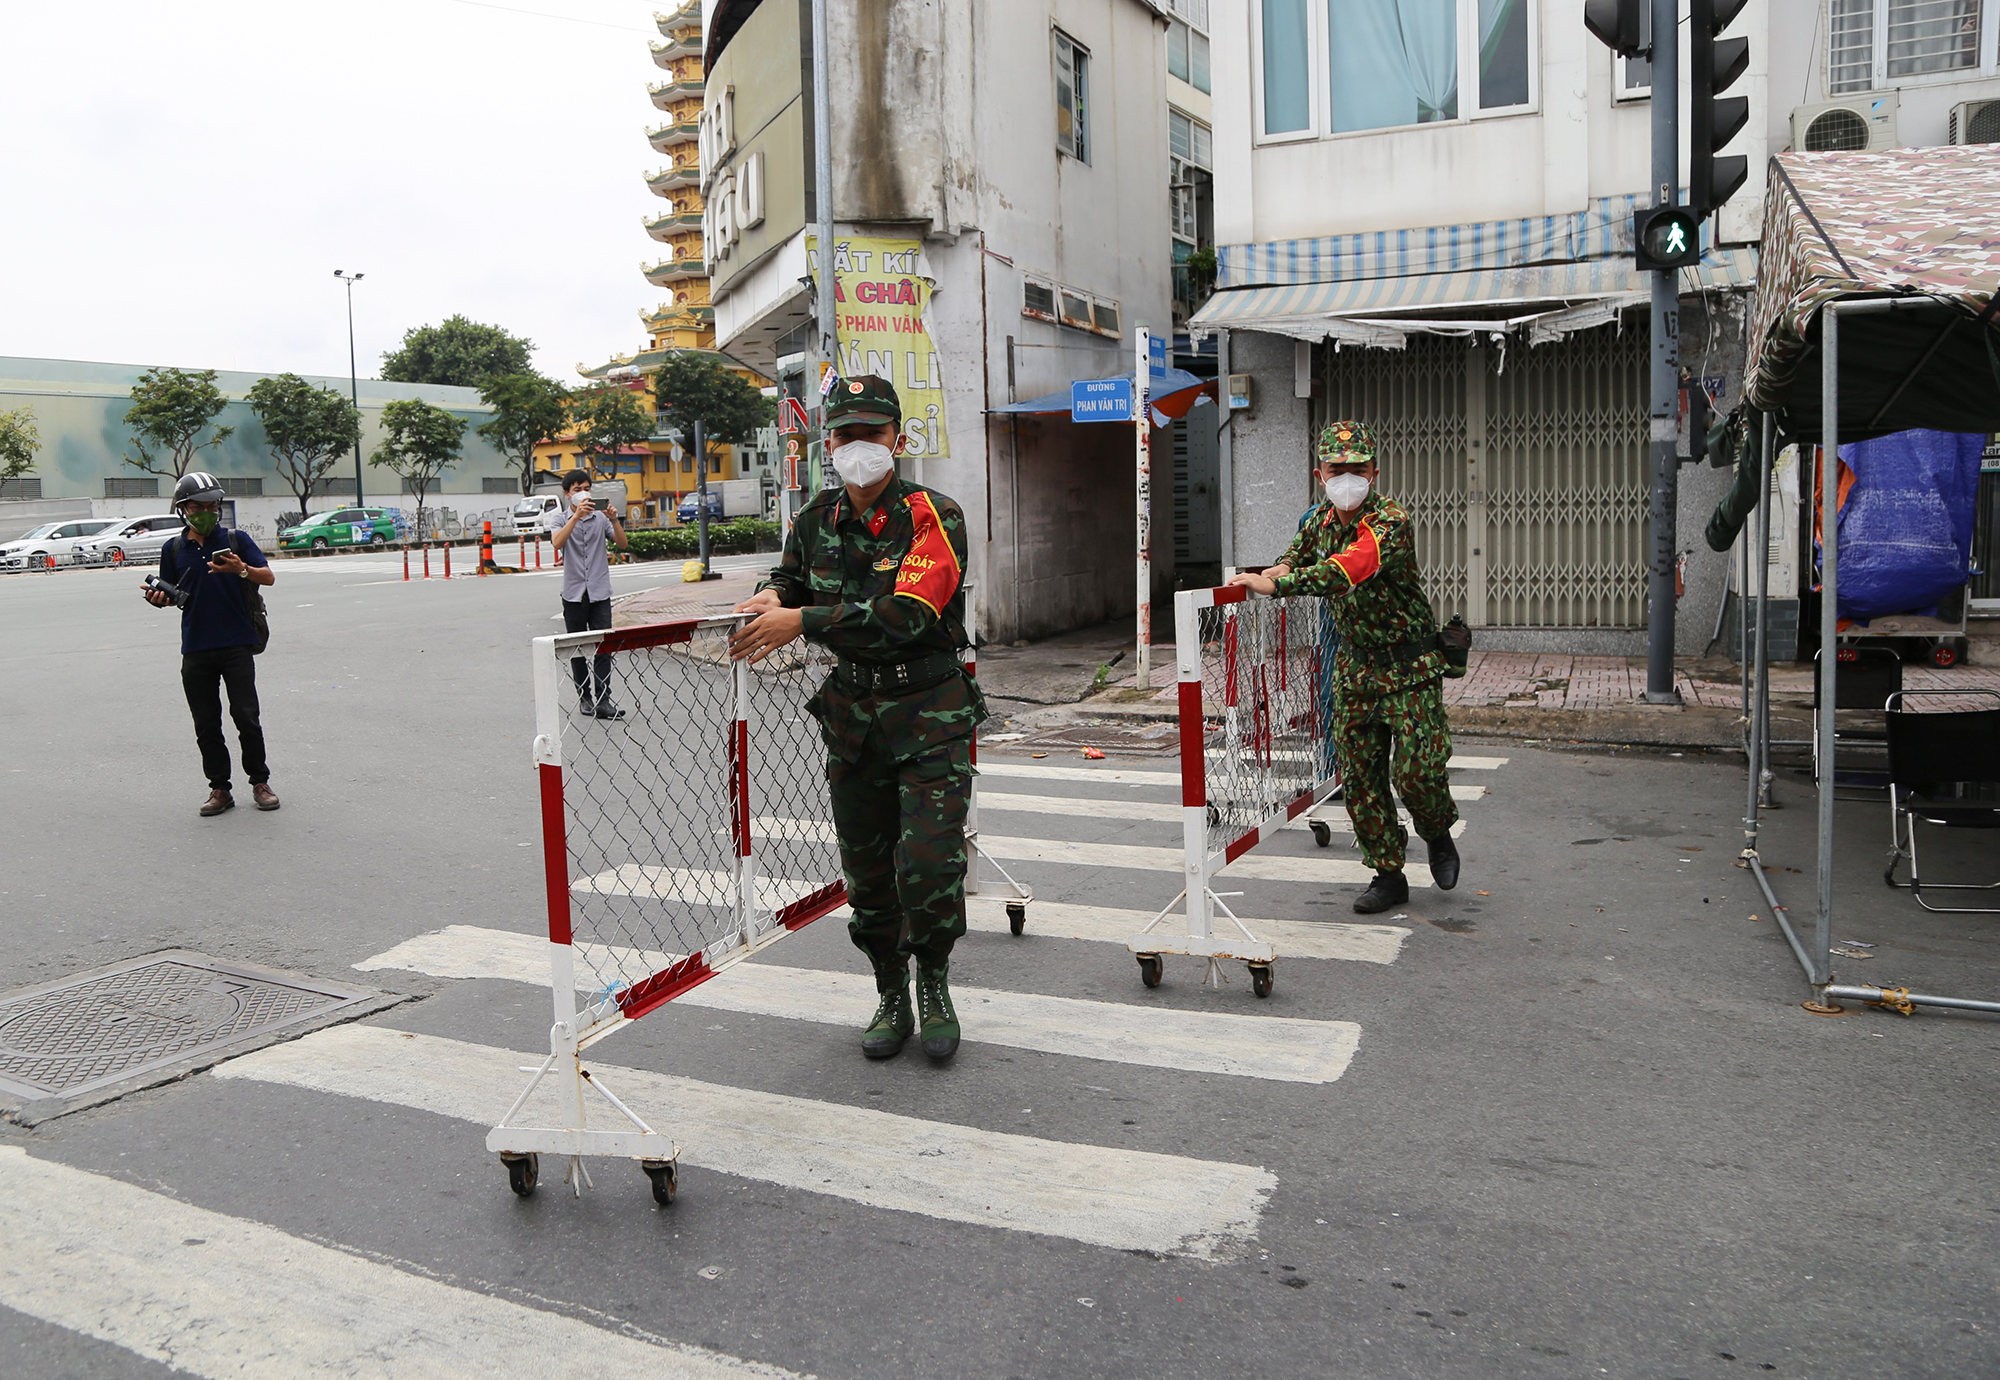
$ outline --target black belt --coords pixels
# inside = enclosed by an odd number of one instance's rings
[[[1376,667],[1386,667],[1414,662],[1438,648],[1437,634],[1430,633],[1388,647],[1376,648],[1358,646],[1350,640],[1343,639],[1339,653],[1361,664]]]
[[[849,688],[861,694],[894,693],[925,687],[945,679],[951,674],[962,670],[963,663],[956,653],[944,652],[907,662],[880,665],[856,662],[842,657],[837,662],[837,674]]]

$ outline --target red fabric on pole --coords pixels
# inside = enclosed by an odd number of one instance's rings
[[[1205,757],[1205,741],[1201,682],[1197,680],[1180,680],[1178,690],[1179,728],[1181,759],[1182,802],[1185,806],[1206,806]]]
[[[541,763],[539,770],[545,878],[551,943],[570,944],[572,934],[562,774],[560,767]]]
[[[732,836],[738,857],[748,857],[751,849],[747,720],[737,719],[730,740],[729,763],[730,791],[732,803]]]

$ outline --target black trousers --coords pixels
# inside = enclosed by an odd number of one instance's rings
[[[612,626],[612,602],[607,599],[562,600],[565,631],[572,632],[591,630],[609,630]],[[581,698],[592,702],[610,695],[612,658],[606,654],[592,657],[590,671],[586,671],[586,658],[579,656],[572,659],[573,675]],[[590,689],[590,675],[594,672],[595,693]]]
[[[222,725],[222,686],[227,686],[231,717],[238,731],[246,777],[252,785],[267,783],[269,778],[256,684],[254,655],[247,646],[184,653],[181,675],[185,694],[193,719],[204,772],[211,788],[228,791],[231,786],[231,760]]]

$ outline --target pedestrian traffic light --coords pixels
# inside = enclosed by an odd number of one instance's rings
[[[1665,270],[1698,265],[1701,253],[1698,218],[1687,207],[1649,207],[1635,211],[1633,217],[1633,236],[1636,267],[1641,270]]]
[[[1584,22],[1590,33],[1620,56],[1629,58],[1646,56],[1650,51],[1650,37],[1646,29],[1647,11],[1646,0],[1584,0]]]
[[[1697,216],[1705,217],[1721,206],[1747,179],[1747,159],[1743,156],[1714,156],[1746,125],[1749,101],[1743,97],[1719,97],[1747,70],[1748,38],[1717,38],[1741,12],[1747,0],[1690,0],[1690,72],[1689,76],[1690,200]]]

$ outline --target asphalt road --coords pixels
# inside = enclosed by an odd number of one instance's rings
[[[772,948],[763,985],[725,976],[597,1047],[648,1115],[687,1147],[679,1202],[659,1211],[629,1165],[596,1161],[594,1190],[572,1199],[549,1159],[536,1197],[515,1199],[482,1139],[519,1083],[512,1056],[546,1049],[547,989],[493,974],[545,932],[527,639],[561,629],[550,577],[402,583],[391,563],[358,557],[281,565],[260,679],[279,812],[195,816],[205,791],[178,682],[175,619],[140,602],[133,571],[0,579],[7,807],[0,821],[0,986],[15,989],[172,945],[412,997],[384,1013],[31,1128],[0,1122],[0,1372],[29,1376],[361,1373],[514,1374],[741,1374],[746,1363],[829,1377],[1990,1375],[1997,1372],[1994,1022],[1941,1015],[1817,1017],[1736,853],[1742,778],[1727,758],[1461,742],[1466,879],[1454,894],[1420,890],[1390,931],[1345,937],[1354,853],[1293,830],[1254,852],[1232,906],[1282,933],[1275,993],[1257,1001],[1239,965],[1218,992],[1183,958],[1149,991],[1122,944],[1089,937],[1095,916],[1165,907],[1179,878],[1110,850],[1177,848],[1173,783],[1109,773],[1172,771],[1172,759],[981,756],[1028,772],[985,779],[982,824],[1037,895],[1025,937],[975,927],[953,959],[968,1040],[953,1066],[864,1062],[836,1011],[861,961],[831,918]],[[1875,804],[1843,806],[1841,937],[1878,945],[1840,976],[1982,997],[2000,990],[1992,925],[1922,914],[1878,882],[1884,821]],[[1809,871],[1810,795],[1787,779],[1765,857]],[[396,947],[453,925],[469,936],[419,962]],[[1963,843],[1925,854],[1940,870],[1993,858]],[[1785,898],[1808,912],[1805,872]]]

